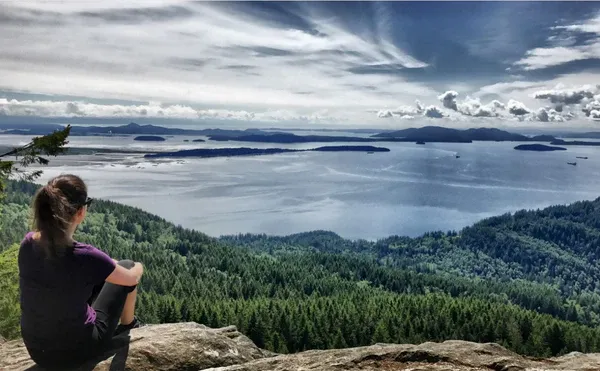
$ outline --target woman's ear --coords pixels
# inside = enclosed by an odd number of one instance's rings
[[[82,222],[85,218],[87,211],[87,207],[83,206],[85,207],[81,207],[77,212],[76,216],[76,220],[78,224]]]

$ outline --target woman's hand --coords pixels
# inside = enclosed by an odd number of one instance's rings
[[[138,284],[143,274],[143,267],[141,263],[135,262],[133,267],[130,270],[118,264],[117,264],[113,272],[106,278],[106,282],[107,282],[122,286],[134,286]]]
[[[143,265],[139,262],[135,262],[135,263],[134,267],[129,270],[134,272],[133,273],[137,275],[138,279],[138,283],[141,278],[144,272],[144,270]]]

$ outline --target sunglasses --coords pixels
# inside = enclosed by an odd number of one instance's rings
[[[87,197],[85,202],[84,202],[82,206],[85,206],[89,207],[92,203],[94,199],[93,198]]]

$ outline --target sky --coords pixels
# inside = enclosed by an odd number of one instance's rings
[[[226,122],[245,127],[264,125],[397,128],[423,125],[562,128],[600,128],[600,2],[197,2],[181,0],[1,0],[0,9],[0,122],[23,116],[50,120],[99,118],[126,120],[174,119],[215,126]]]

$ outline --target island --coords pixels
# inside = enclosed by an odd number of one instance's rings
[[[136,141],[144,141],[161,142],[167,140],[164,138],[159,136],[145,135],[141,135],[143,136],[138,136],[133,139]]]
[[[586,146],[600,146],[600,142],[598,141],[571,141],[559,140],[555,140],[550,143],[553,145],[567,145]]]
[[[316,148],[303,150],[299,149],[269,148],[248,148],[244,147],[238,148],[211,148],[184,150],[169,152],[163,152],[147,154],[143,157],[147,158],[167,158],[198,157],[202,158],[221,157],[249,156],[268,155],[286,153],[309,152],[364,152],[368,153],[383,152],[390,152],[388,148],[369,146],[326,146]]]
[[[205,140],[203,139],[196,139],[192,140],[192,142],[205,142]]]
[[[568,149],[561,147],[551,146],[540,144],[522,144],[524,145],[519,145],[513,148],[516,150],[529,151],[547,152],[550,151],[563,151]]]
[[[380,133],[372,136],[374,138],[404,138],[408,141],[437,142],[461,142],[484,141],[493,141],[497,142],[506,141],[519,141],[523,142],[538,141],[552,141],[556,139],[548,135],[543,135],[532,137],[505,131],[494,128],[473,128],[464,130],[434,126],[426,126],[419,128],[411,128],[389,132]]]
[[[346,142],[350,143],[359,142],[413,142],[421,145],[428,142],[439,143],[471,143],[475,141],[493,141],[500,142],[504,141],[525,142],[550,142],[557,139],[550,135],[526,136],[493,128],[457,129],[432,126],[417,128],[412,128],[376,134],[369,137],[347,136],[301,135],[278,132],[254,132],[250,134],[238,135],[230,135],[226,133],[215,135],[209,135],[209,139],[215,141],[227,141],[287,144],[298,143],[323,142]]]

